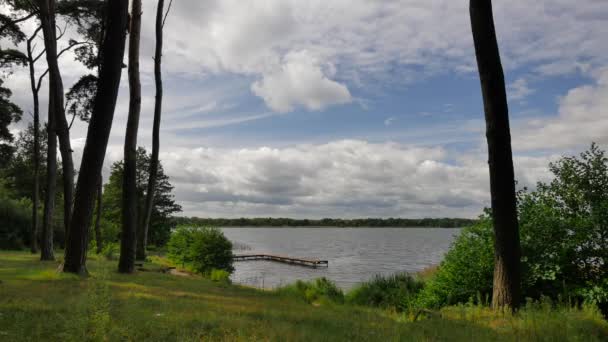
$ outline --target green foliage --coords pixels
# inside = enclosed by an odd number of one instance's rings
[[[0,179],[0,249],[21,249],[30,243],[30,236],[29,232],[32,224],[32,203],[27,199],[17,200],[13,198],[13,193],[5,187],[4,180]]]
[[[479,223],[471,227],[463,229],[444,258],[434,277],[429,280],[421,292],[417,301],[419,306],[430,308],[435,308],[461,302],[465,302],[471,298],[480,296],[484,298],[491,294],[494,264],[493,257],[493,232],[490,218],[486,215],[481,217]]]
[[[210,274],[210,280],[217,282],[226,284],[230,284],[231,283],[230,276],[230,272],[223,270],[213,269]]]
[[[275,291],[282,295],[302,299],[309,303],[317,302],[322,301],[320,302],[344,303],[344,295],[341,289],[340,289],[331,281],[324,277],[307,282],[299,280],[294,283],[279,288]]]
[[[104,245],[102,250],[101,253],[107,260],[115,260],[120,252],[120,248],[119,244],[114,242],[111,242]]]
[[[223,270],[231,274],[234,270],[233,265],[232,244],[219,229],[215,228],[187,227],[179,227],[172,234],[167,247],[167,254],[170,260],[176,264],[190,267],[194,271],[208,276],[214,269],[219,270]]]
[[[371,280],[355,287],[348,292],[345,298],[347,303],[358,305],[384,308],[401,312],[406,311],[413,307],[418,294],[423,287],[423,283],[406,273],[399,273],[389,276],[383,276],[377,275]]]
[[[181,206],[176,203],[172,194],[173,188],[169,181],[169,177],[164,172],[161,164],[159,163],[154,202],[148,236],[148,243],[161,246],[166,244],[171,234],[171,229],[175,226],[170,217],[174,214],[181,211]],[[103,200],[102,227],[105,242],[118,241],[121,224],[122,201],[123,161],[112,164],[109,181],[104,186]],[[150,155],[141,146],[137,151],[137,180],[138,206],[140,214],[144,212],[149,172]],[[143,215],[140,215],[140,220],[143,220]]]
[[[522,255],[522,284],[524,296],[537,299],[546,296],[555,299],[560,297],[596,303],[605,310],[608,303],[608,262],[608,208],[608,159],[596,145],[592,144],[591,148],[577,157],[565,157],[549,166],[555,178],[549,183],[539,183],[533,192],[521,191],[518,195],[518,206]],[[466,301],[470,298],[486,299],[491,292],[493,265],[493,234],[490,214],[486,213],[477,225],[464,230],[444,259],[435,277],[428,282],[420,297],[420,305],[427,307],[435,307]]]

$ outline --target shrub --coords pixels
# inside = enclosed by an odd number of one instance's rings
[[[493,257],[493,233],[490,219],[486,215],[474,226],[463,229],[444,258],[434,277],[427,281],[417,300],[417,305],[429,308],[435,308],[451,304],[465,302],[474,297],[486,298],[492,291],[493,270],[494,266]]]
[[[223,270],[231,274],[234,270],[233,265],[232,244],[219,229],[215,228],[183,227],[179,227],[172,234],[167,247],[168,256],[171,261],[179,265],[187,266],[196,272],[209,276],[213,269],[219,270]]]
[[[119,244],[115,242],[111,242],[105,244],[101,252],[102,255],[108,260],[114,260],[119,253],[120,249]]]
[[[304,299],[306,302],[311,303],[321,301],[327,302],[342,303],[344,302],[344,295],[341,289],[340,289],[331,281],[324,277],[307,282],[299,280],[292,284],[281,287],[276,290],[279,294]]]
[[[32,223],[32,202],[28,199],[23,199],[19,200],[14,198],[15,194],[8,190],[3,179],[0,179],[0,249],[21,249],[30,244],[30,231]]]
[[[565,157],[548,166],[555,178],[549,183],[538,183],[536,191],[528,192],[524,189],[518,193],[518,208],[522,254],[522,288],[524,296],[535,299],[547,296],[555,300],[560,297],[582,302],[593,302],[605,311],[608,304],[608,262],[608,174],[608,160],[594,143],[589,150],[576,157]],[[489,210],[474,227],[464,229],[447,254],[435,277],[429,281],[419,298],[419,303],[427,308],[466,301],[470,298],[486,299],[491,294],[493,267],[493,237],[491,215]]]
[[[230,273],[227,271],[223,270],[213,269],[210,274],[210,278],[212,281],[226,284],[230,284],[231,282],[230,277]]]
[[[397,311],[405,311],[412,307],[415,302],[417,295],[423,287],[423,283],[406,273],[401,273],[389,276],[383,276],[377,275],[371,280],[357,286],[348,292],[345,298],[347,303],[366,306],[380,307]]]

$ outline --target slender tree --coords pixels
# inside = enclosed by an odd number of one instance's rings
[[[89,226],[90,226],[97,189],[113,119],[121,77],[128,21],[128,0],[108,0],[106,9],[105,32],[101,55],[101,67],[94,107],[89,126],[86,140],[76,189],[74,210],[67,240],[65,253],[64,272],[86,274],[86,258]]]
[[[43,32],[47,63],[49,68],[49,99],[47,128],[48,132],[47,151],[47,171],[46,175],[47,189],[44,206],[43,223],[43,229],[41,247],[41,260],[54,260],[53,243],[53,234],[52,221],[55,204],[54,202],[55,198],[57,163],[57,118],[63,110],[63,87],[59,72],[57,60],[56,31],[54,8],[54,1],[42,0],[37,0],[39,15],[41,26]]]
[[[491,0],[470,0],[470,16],[483,97],[486,125],[486,134],[488,146],[492,213],[495,237],[495,261],[492,304],[494,308],[506,308],[517,309],[520,303],[521,286],[520,281],[520,245],[516,203],[516,197],[507,101],[504,77],[494,25]]]
[[[129,63],[128,67],[130,96],[129,110],[125,137],[124,152],[123,197],[121,248],[118,270],[122,273],[131,273],[135,270],[134,265],[136,253],[136,239],[138,219],[138,206],[136,176],[137,176],[136,159],[137,140],[139,120],[141,108],[141,90],[139,64],[140,34],[141,28],[141,0],[132,0],[129,40]]]
[[[41,260],[45,261],[54,260],[53,243],[53,231],[52,222],[55,203],[55,198],[57,174],[57,144],[55,114],[53,116],[53,111],[49,110],[47,122],[47,153],[46,176],[46,189],[43,216],[43,220],[41,244]],[[55,98],[49,94],[49,108],[54,105]]]
[[[44,38],[45,53],[48,66],[49,82],[49,100],[52,96],[53,100],[48,102],[54,106],[49,106],[49,117],[52,116],[55,123],[54,131],[59,139],[59,147],[62,159],[63,169],[64,211],[64,223],[66,235],[67,235],[72,210],[74,181],[74,168],[69,130],[67,121],[64,110],[64,91],[62,78],[58,63],[59,54],[57,50],[56,17],[56,0],[37,0],[41,25]]]
[[[150,162],[149,175],[144,212],[143,222],[138,232],[137,260],[146,260],[146,251],[150,224],[154,202],[157,175],[159,160],[160,138],[160,129],[162,110],[163,88],[161,64],[162,66],[163,32],[164,26],[166,19],[171,7],[172,1],[170,2],[166,14],[164,11],[164,0],[159,0],[157,5],[156,22],[156,42],[154,62],[154,69],[156,92],[153,125],[153,135],[152,154]]]

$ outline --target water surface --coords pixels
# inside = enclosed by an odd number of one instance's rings
[[[222,228],[223,232],[235,245],[235,253],[266,253],[329,260],[329,268],[312,268],[266,261],[255,261],[235,262],[235,271],[232,277],[233,282],[259,287],[272,288],[299,280],[308,280],[320,277],[326,277],[334,281],[341,287],[347,289],[360,282],[368,280],[376,274],[387,275],[402,271],[415,272],[439,263],[460,229],[428,228],[303,228],[282,228],[249,227],[245,228]]]

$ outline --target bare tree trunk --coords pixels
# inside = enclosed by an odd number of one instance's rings
[[[103,249],[103,243],[101,233],[101,224],[100,226],[102,212],[103,198],[103,180],[100,174],[98,185],[97,194],[97,208],[95,226],[96,251],[97,255],[101,253]]]
[[[124,164],[122,198],[122,225],[121,248],[118,270],[122,273],[131,273],[135,271],[134,265],[136,253],[138,218],[138,207],[136,154],[138,129],[141,106],[141,88],[139,70],[139,57],[141,22],[141,0],[132,0],[129,42],[129,64],[128,68],[130,95],[129,109],[124,148]]]
[[[52,225],[56,187],[56,174],[57,168],[56,161],[57,139],[56,135],[57,127],[57,118],[60,112],[57,108],[62,107],[63,93],[61,81],[57,79],[58,74],[55,30],[54,19],[54,7],[46,0],[37,0],[40,12],[40,19],[45,43],[47,63],[49,64],[49,98],[48,119],[47,188],[43,221],[43,236],[41,250],[41,260],[54,260],[53,245],[53,229]]]
[[[46,177],[47,187],[45,197],[43,220],[41,248],[41,260],[45,261],[50,260],[54,260],[53,241],[53,227],[52,225],[55,202],[57,161],[57,138],[55,132],[55,126],[54,111],[52,110],[54,97],[49,96],[49,106],[47,128],[48,137],[47,146],[47,164]]]
[[[99,74],[98,89],[85,144],[75,195],[74,209],[66,245],[65,255],[64,272],[86,274],[87,235],[91,221],[99,177],[100,177],[114,114],[122,71],[128,18],[128,0],[108,0],[106,16],[106,33],[102,49],[101,70]]]
[[[73,195],[74,173],[74,169],[69,131],[67,120],[64,111],[64,92],[62,78],[58,64],[57,45],[55,14],[55,0],[37,0],[40,11],[40,17],[42,29],[44,36],[44,42],[49,73],[49,88],[51,89],[50,96],[54,97],[54,117],[56,125],[56,134],[58,135],[63,169],[64,207],[64,226],[66,237],[71,216]]]
[[[164,0],[158,0],[156,19],[156,44],[154,62],[154,70],[156,90],[154,115],[153,126],[153,141],[152,152],[149,169],[149,177],[145,204],[143,225],[140,228],[138,236],[137,257],[138,260],[145,260],[148,236],[148,232],[153,208],[158,166],[160,143],[160,129],[162,110],[163,91],[162,74],[161,66],[162,62],[164,15]]]
[[[484,103],[489,160],[492,213],[495,236],[495,262],[492,304],[497,309],[509,308],[515,310],[519,307],[521,299],[520,268],[520,248],[519,231],[516,206],[516,198],[507,100],[504,77],[494,25],[491,0],[470,0],[470,14],[477,61],[479,71]]]
[[[31,240],[30,249],[32,254],[36,254],[38,251],[37,243],[38,221],[38,214],[37,210],[39,206],[39,190],[40,148],[40,120],[39,89],[38,91],[35,75],[35,65],[32,46],[32,42],[36,37],[41,28],[40,26],[27,41],[27,54],[30,77],[30,83],[33,99],[34,134],[34,149],[33,154],[34,168],[33,172],[32,207],[32,217]]]

